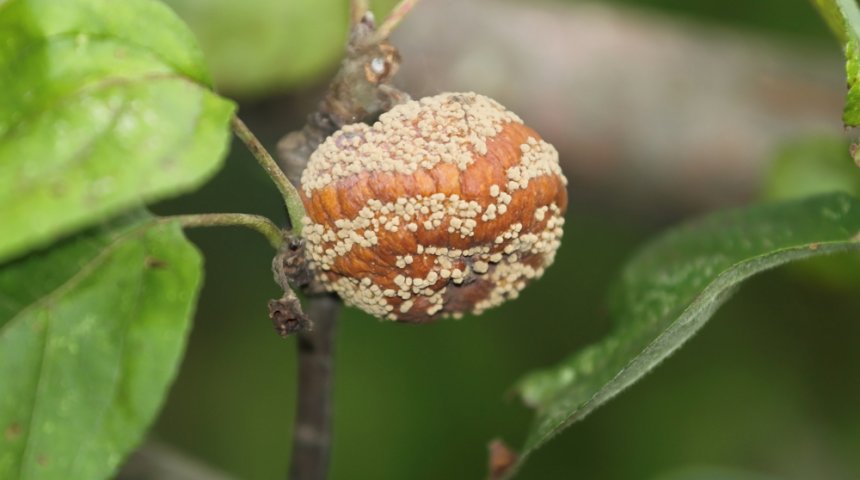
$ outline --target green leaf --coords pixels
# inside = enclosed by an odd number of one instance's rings
[[[850,127],[860,125],[860,7],[858,7],[857,0],[813,0],[813,3],[817,8],[842,44],[846,58],[846,76],[849,89],[843,114],[843,122]]]
[[[178,224],[144,220],[108,231],[103,230],[79,235],[55,248],[17,260],[0,270],[0,479],[96,479],[108,477],[127,453],[139,442],[148,425],[152,422],[175,375],[183,350],[201,279],[201,259],[195,248],[184,238]]]
[[[611,295],[610,306],[616,329],[607,338],[579,352],[556,367],[528,375],[516,388],[526,403],[538,411],[524,447],[520,462],[562,430],[577,421],[637,381],[691,337],[732,294],[743,280],[761,271],[801,259],[851,250],[860,250],[860,200],[844,194],[832,194],[804,200],[765,205],[716,214],[671,231],[641,250],[625,268]]]
[[[202,56],[188,30],[168,8],[155,0],[10,0],[0,4],[0,156],[0,262],[13,257],[137,205],[193,189],[218,170],[227,148],[233,104],[211,92]]]
[[[349,1],[343,0],[206,0],[166,0],[194,31],[210,63],[215,80],[219,90],[246,97],[259,96],[276,91],[281,91],[320,80],[320,75],[330,72],[342,56],[347,34]],[[394,5],[395,0],[378,0],[372,2],[379,20]]]
[[[811,0],[814,6],[816,7],[828,26],[839,41],[844,43],[848,39],[844,24],[843,17],[835,0]]]
[[[848,141],[839,137],[822,137],[818,136],[793,140],[780,148],[775,156],[764,185],[764,197],[769,200],[780,200],[807,197],[812,195],[840,191],[860,197],[860,172],[854,164],[848,152]]]

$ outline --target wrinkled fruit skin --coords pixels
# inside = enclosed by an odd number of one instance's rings
[[[357,124],[346,126],[327,139],[311,157],[302,178],[301,192],[307,213],[303,230],[311,267],[321,284],[340,295],[345,302],[380,318],[409,322],[423,322],[470,312],[477,314],[517,296],[529,281],[540,277],[553,260],[560,243],[567,204],[566,181],[559,167],[557,151],[513,114],[491,99],[472,93],[447,93],[400,105],[382,115],[375,125]]]

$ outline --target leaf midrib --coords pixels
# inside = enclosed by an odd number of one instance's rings
[[[174,73],[155,72],[137,76],[110,76],[95,82],[86,83],[77,89],[58,97],[53,101],[28,111],[16,119],[12,126],[0,132],[0,142],[5,140],[32,119],[49,112],[57,107],[75,100],[87,94],[101,92],[110,88],[127,86],[141,83],[168,80],[177,80],[185,82],[197,87],[201,87],[199,83],[193,81],[184,76]],[[204,91],[209,91],[207,88],[203,87]]]
[[[0,338],[5,335],[9,326],[15,324],[24,315],[37,308],[45,307],[50,310],[50,305],[56,297],[60,296],[73,289],[104,263],[109,256],[113,254],[120,244],[125,241],[145,234],[147,228],[159,223],[154,219],[150,219],[132,227],[128,231],[120,233],[102,247],[100,252],[95,255],[80,268],[77,273],[72,276],[53,290],[34,302],[24,307],[0,328]]]

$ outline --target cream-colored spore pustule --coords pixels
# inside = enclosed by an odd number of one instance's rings
[[[307,213],[303,230],[311,267],[321,284],[340,295],[347,302],[379,318],[422,323],[443,316],[459,316],[466,312],[480,313],[518,295],[528,282],[539,277],[553,260],[560,243],[567,201],[566,180],[559,167],[557,151],[517,117],[493,100],[473,93],[447,93],[402,104],[383,114],[374,125],[358,124],[346,126],[327,139],[312,155],[302,178],[301,192]]]

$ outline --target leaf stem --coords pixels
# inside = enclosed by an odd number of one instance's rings
[[[386,40],[400,23],[412,9],[417,4],[418,0],[401,0],[391,11],[387,18],[381,23],[374,33],[370,43],[378,43],[384,40]]]
[[[354,26],[360,23],[364,15],[369,9],[369,4],[368,0],[350,0],[351,22],[351,26]]]
[[[301,236],[302,221],[305,216],[305,210],[298,192],[272,157],[258,139],[238,116],[233,116],[231,124],[235,133],[245,144],[248,149],[276,185],[282,196],[287,209],[292,230],[296,236]]]
[[[237,226],[249,228],[254,230],[263,235],[274,249],[280,250],[284,242],[284,238],[281,230],[272,221],[265,217],[258,215],[238,213],[211,213],[209,214],[196,214],[180,215],[161,217],[159,221],[178,221],[183,228],[200,227]]]

